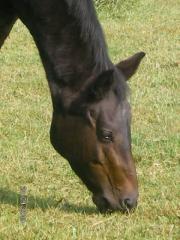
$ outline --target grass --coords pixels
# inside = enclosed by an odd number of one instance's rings
[[[156,240],[178,239],[179,233],[178,229],[180,213],[179,208],[179,157],[178,152],[180,148],[179,127],[179,106],[180,100],[179,95],[178,28],[178,0],[139,0],[128,10],[123,7],[113,12],[99,8],[98,12],[106,35],[110,54],[114,63],[142,49],[147,55],[137,74],[133,78],[129,84],[132,90],[131,97],[133,114],[132,137],[132,142],[139,180],[140,196],[138,208],[133,214],[127,215],[116,213],[109,215],[102,215],[98,213],[91,200],[90,194],[71,170],[67,162],[54,151],[50,144],[48,131],[50,124],[52,109],[49,92],[43,69],[37,51],[30,35],[23,25],[18,21],[14,27],[0,54],[1,103],[0,107],[1,131],[1,155],[0,162],[1,166],[0,183],[0,239],[56,239],[111,240],[119,239],[124,240],[135,239]],[[18,206],[19,190],[21,185],[26,185],[28,190],[27,224],[23,227],[19,221],[19,211]]]

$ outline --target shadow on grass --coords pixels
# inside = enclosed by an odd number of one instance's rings
[[[77,205],[72,203],[66,202],[65,203],[59,204],[58,207],[60,210],[61,211],[63,211],[67,213],[82,213],[90,215],[93,214],[98,214],[98,210],[94,207],[87,206],[83,205]]]
[[[35,197],[31,195],[28,195],[27,207],[28,209],[32,209],[39,208],[44,211],[48,210],[50,208],[56,208],[60,210],[58,211],[62,211],[68,213],[80,213],[91,214],[98,213],[98,212],[95,207],[93,207],[82,205],[78,205],[71,203],[70,203],[64,199],[62,199],[59,201],[57,201],[52,198],[45,198]],[[17,206],[18,208],[19,204],[20,194],[19,194],[15,192],[4,188],[0,188],[0,204],[8,204],[10,205]]]

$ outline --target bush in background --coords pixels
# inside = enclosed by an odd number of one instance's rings
[[[113,14],[113,17],[124,17],[128,11],[130,11],[134,7],[141,1],[139,0],[94,0],[95,4],[96,7],[98,11],[106,11],[111,12],[111,17]]]
[[[118,1],[119,3],[119,0],[95,0],[95,3],[97,7],[98,7],[102,6],[100,7],[105,6],[111,6],[117,4]]]

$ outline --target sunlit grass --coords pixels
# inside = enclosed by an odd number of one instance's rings
[[[102,215],[98,213],[91,200],[90,194],[71,170],[67,162],[54,151],[49,142],[49,131],[52,109],[48,87],[43,69],[35,46],[28,32],[20,22],[15,25],[0,54],[1,103],[0,104],[1,147],[0,202],[0,239],[81,239],[85,240],[124,239],[160,239],[178,239],[178,227],[180,214],[179,209],[179,193],[178,189],[179,175],[179,151],[180,147],[179,130],[179,62],[177,54],[178,28],[177,22],[178,18],[178,3],[174,0],[149,0],[143,1],[139,1],[121,18],[115,11],[112,16],[109,12],[99,9],[99,15],[106,34],[110,54],[114,63],[140,50],[146,51],[146,56],[138,72],[130,82],[131,92],[131,101],[133,113],[132,139],[133,151],[135,157],[139,179],[140,197],[138,208],[133,214],[125,215],[118,213],[110,215]],[[28,189],[28,198],[27,225],[23,228],[19,222],[19,212],[18,207],[19,189],[21,185],[26,185]]]

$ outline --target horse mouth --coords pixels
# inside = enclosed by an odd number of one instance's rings
[[[124,214],[128,214],[134,212],[135,209],[137,205],[137,202],[136,202],[132,205],[131,206],[124,202],[125,201],[120,201],[116,204],[113,204],[104,197],[98,198],[94,196],[93,195],[92,199],[97,208],[100,212],[100,213],[105,214],[110,214],[114,212],[118,211]]]

